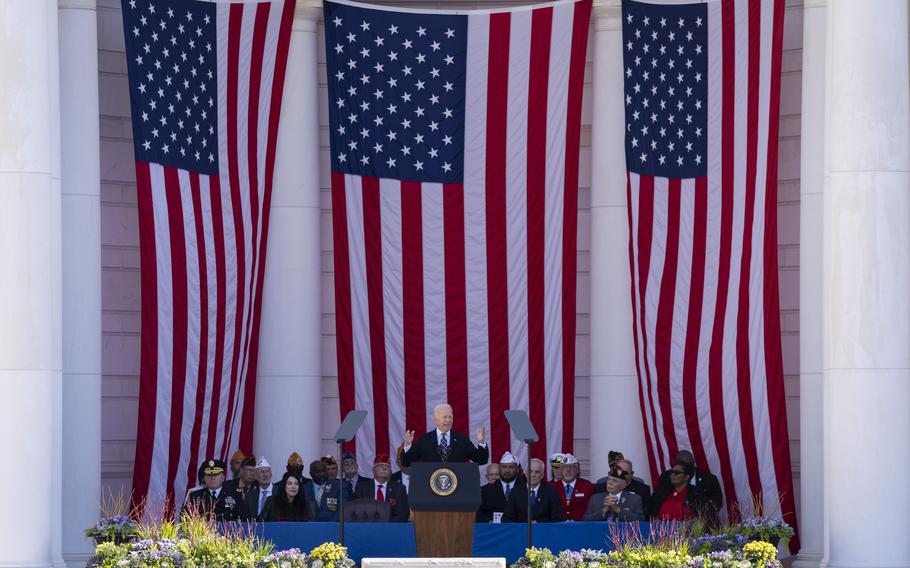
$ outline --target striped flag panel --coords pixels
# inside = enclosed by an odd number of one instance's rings
[[[536,457],[572,449],[574,410],[576,220],[580,119],[584,66],[591,2],[585,0],[504,11],[434,12],[372,8],[340,2],[325,2],[326,44],[331,145],[332,194],[339,387],[342,416],[357,407],[371,412],[351,447],[362,463],[370,463],[376,453],[393,453],[408,428],[421,432],[433,427],[429,415],[435,405],[448,401],[454,408],[455,430],[472,434],[485,425],[494,460],[507,450],[524,455],[523,444],[512,438],[503,414],[509,408],[528,411],[542,440],[532,450]]]
[[[678,449],[692,449],[698,466],[717,474],[724,490],[726,512],[731,519],[761,511],[768,515],[779,515],[796,527],[782,370],[778,290],[776,181],[783,0],[724,0],[696,4],[662,5],[623,0],[623,43],[632,298],[640,398],[652,479],[670,466]],[[798,539],[792,539],[791,550],[798,550]]]
[[[236,448],[251,451],[259,322],[275,148],[294,1],[218,3],[189,0],[122,0],[136,163],[142,282],[142,329],[139,415],[133,487],[136,504],[145,499],[179,501],[197,481],[197,465],[207,457],[224,458]]]

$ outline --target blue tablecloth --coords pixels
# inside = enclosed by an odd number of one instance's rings
[[[352,558],[359,563],[363,557],[416,557],[415,537],[412,523],[346,523],[345,528],[345,543]],[[608,550],[612,548],[610,534],[610,523],[596,522],[535,524],[533,528],[533,545],[539,547],[546,547],[556,552],[567,549],[576,550],[586,548]],[[338,523],[309,523],[262,523],[255,528],[262,537],[273,542],[277,549],[298,548],[305,552],[327,541],[339,541]],[[525,524],[475,524],[473,556],[478,557],[505,557],[510,564],[523,555],[527,542],[527,528]],[[649,523],[640,523],[641,534],[648,535]]]

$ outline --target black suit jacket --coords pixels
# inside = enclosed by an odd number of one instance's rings
[[[551,486],[542,483],[537,488],[538,501],[534,511],[533,522],[560,522],[565,521],[562,504],[556,490]],[[502,522],[527,522],[527,488],[526,483],[516,483],[509,500],[506,504]]]
[[[495,512],[504,513],[508,500],[510,500],[519,483],[527,483],[523,480],[520,481],[516,479],[514,482],[510,499],[506,499],[501,481],[486,484],[481,487],[481,504],[476,515],[476,522],[492,522]]]
[[[691,484],[699,488],[705,495],[718,512],[723,506],[723,495],[720,484],[717,477],[710,473],[696,468]],[[673,489],[670,481],[669,470],[663,472],[660,476],[654,492],[655,498],[659,492],[667,494]],[[659,508],[659,503],[656,510],[654,508],[654,503],[651,503],[652,514],[656,515]],[[666,495],[663,495],[662,502]]]
[[[402,484],[390,480],[386,485],[386,494],[384,497],[385,502],[389,503],[391,511],[390,522],[408,522],[410,515],[407,492]],[[376,499],[375,484],[373,479],[369,479],[369,483],[358,483],[357,488],[354,495],[354,499]]]
[[[460,433],[449,431],[449,455],[446,461],[456,463],[464,462],[469,460],[481,465],[486,464],[489,458],[487,446],[475,447],[468,437]],[[435,429],[420,436],[402,456],[401,461],[402,465],[406,467],[416,462],[444,462],[438,451],[438,441]]]
[[[353,500],[361,489],[368,487],[372,490],[373,484],[373,479],[371,478],[358,475],[357,482],[355,486],[351,489],[349,480],[345,479],[342,479],[342,483],[345,489],[345,500]]]
[[[651,487],[637,478],[633,478],[623,491],[634,493],[640,497],[642,501],[642,506],[645,514],[647,515],[650,509],[651,491]],[[606,493],[606,481],[607,477],[603,477],[598,479],[595,485],[595,493]]]
[[[233,521],[243,518],[244,510],[243,498],[237,487],[225,489],[223,485],[217,499],[213,499],[209,489],[204,488],[191,492],[184,507],[184,511],[190,507],[197,507],[201,512],[214,515],[216,521]]]

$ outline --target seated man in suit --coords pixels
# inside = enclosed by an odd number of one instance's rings
[[[263,456],[261,456],[255,466],[255,481],[245,497],[244,518],[251,520],[263,520],[263,515],[268,498],[272,496],[274,487],[272,483],[272,471],[269,461]]]
[[[505,451],[499,463],[499,480],[481,487],[481,504],[476,516],[476,522],[500,522],[506,506],[515,487],[518,474],[518,464],[511,452]]]
[[[608,476],[606,482],[606,491],[594,494],[590,500],[587,512],[583,517],[583,521],[617,521],[621,522],[642,521],[644,517],[644,511],[641,498],[636,494],[626,490],[629,483],[629,474],[615,463]]]
[[[447,404],[441,404],[434,407],[433,416],[437,429],[424,434],[414,441],[414,431],[406,431],[404,439],[404,450],[401,461],[402,465],[406,467],[415,462],[464,462],[469,460],[481,465],[486,464],[489,458],[489,454],[485,441],[485,426],[477,429],[477,439],[479,447],[475,447],[468,437],[462,434],[451,431],[454,418],[452,407]]]
[[[563,454],[562,463],[560,468],[561,480],[549,483],[555,488],[563,506],[563,510],[566,520],[581,521],[587,510],[590,499],[594,492],[594,485],[588,481],[579,478],[580,469],[576,458],[571,454]]]
[[[371,478],[360,476],[358,463],[354,454],[347,452],[342,455],[342,473],[343,477],[342,481],[345,489],[345,499],[349,500],[353,499],[359,487],[363,486],[372,490],[373,482]]]
[[[542,482],[545,472],[545,465],[542,460],[535,458],[530,462],[529,478],[531,489],[531,500],[532,522],[560,522],[564,520],[563,508],[556,490],[552,487]],[[527,522],[527,486],[523,483],[517,483],[506,505],[502,520],[504,522]]]
[[[386,454],[379,454],[374,460],[373,471],[374,479],[364,478],[369,481],[358,485],[354,495],[354,499],[362,499],[366,498],[388,503],[391,509],[390,522],[408,522],[410,515],[407,493],[402,484],[391,481],[391,471],[390,456]]]
[[[499,464],[495,463],[490,463],[487,467],[485,475],[488,484],[493,484],[500,480],[500,473]]]
[[[310,464],[309,471],[312,481],[306,489],[312,493],[312,499],[315,504],[316,515],[315,520],[322,522],[335,522],[339,521],[340,480],[328,478],[328,468],[324,460],[317,460]]]
[[[196,511],[206,515],[213,515],[216,521],[233,521],[242,518],[243,501],[238,489],[224,489],[225,473],[228,467],[222,460],[210,459],[204,462],[203,473],[204,487],[190,493],[187,501],[184,506],[184,511]]]
[[[716,476],[706,471],[696,468],[693,454],[688,450],[679,450],[675,456],[674,464],[687,464],[692,466],[694,473],[690,480],[690,484],[696,487],[705,494],[713,506],[715,511],[720,511],[723,505],[723,495],[720,484]],[[672,492],[671,469],[661,474],[655,488],[655,496],[659,493],[663,495]],[[652,502],[651,507],[651,514],[657,516],[660,506]],[[655,505],[659,508],[654,510]]]
[[[624,477],[628,480],[628,484],[624,490],[638,495],[642,501],[643,510],[647,513],[649,510],[651,494],[651,487],[638,478],[634,476],[634,469],[631,461],[625,459],[622,453],[617,451],[608,452],[609,466],[611,470],[617,467],[625,473]],[[607,491],[606,487],[606,483],[608,476],[599,478],[595,484],[595,493],[602,493]]]

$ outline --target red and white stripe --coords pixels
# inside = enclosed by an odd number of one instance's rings
[[[484,425],[494,460],[508,449],[523,457],[524,445],[511,437],[503,412],[509,408],[528,411],[542,440],[532,450],[536,457],[573,449],[577,200],[579,140],[583,76],[591,3],[586,0],[501,12],[480,11],[468,13],[464,183],[448,184],[406,182],[332,173],[339,386],[342,417],[354,407],[371,411],[351,447],[361,463],[370,463],[377,453],[393,453],[408,428],[423,432],[433,427],[430,415],[434,406],[445,401],[454,406],[455,430],[473,436]]]
[[[632,293],[640,393],[652,478],[671,466],[674,454],[680,449],[692,449],[698,464],[717,474],[722,484],[729,514],[751,513],[756,496],[767,514],[782,513],[791,526],[796,524],[790,465],[780,343],[776,218],[777,143],[783,15],[783,1],[724,0],[708,4],[708,175],[703,178],[678,180],[629,174],[628,183]]]
[[[223,458],[238,448],[251,452],[260,305],[276,141],[294,2],[288,1],[218,4],[217,8],[219,175],[209,176],[145,162],[136,162],[142,279],[142,333],[139,420],[133,488],[135,500],[182,497],[195,482],[199,463],[209,457]]]

